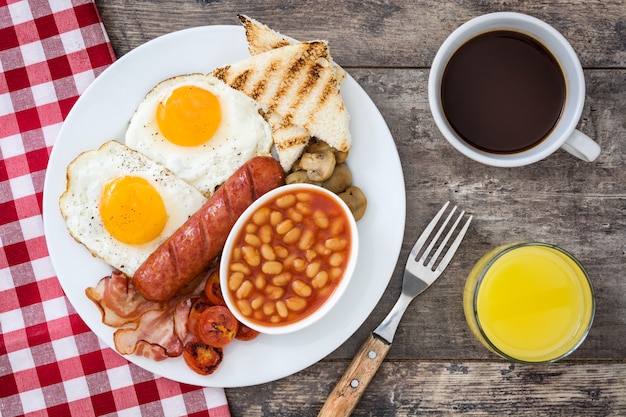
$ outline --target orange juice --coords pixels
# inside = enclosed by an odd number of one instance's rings
[[[582,266],[568,253],[557,247],[540,243],[523,243],[498,248],[483,257],[469,274],[464,293],[464,310],[470,328],[483,344],[496,353],[506,358],[523,362],[549,362],[562,358],[574,350],[584,339],[592,323],[595,306],[592,286]]]

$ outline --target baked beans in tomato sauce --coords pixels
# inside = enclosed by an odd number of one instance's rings
[[[228,289],[231,299],[239,312],[253,322],[267,326],[278,326],[296,322],[311,314],[325,302],[335,289],[344,275],[352,249],[351,231],[347,213],[338,203],[320,191],[312,189],[287,190],[254,211],[235,239],[228,268]]]

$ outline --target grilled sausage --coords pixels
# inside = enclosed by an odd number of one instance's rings
[[[222,250],[229,233],[237,219],[252,202],[265,193],[284,184],[285,174],[279,163],[271,157],[256,157],[247,162],[226,181],[193,216],[156,249],[137,270],[132,278],[132,282],[136,289],[147,299],[155,301],[163,301],[171,298],[191,281],[219,255]]]

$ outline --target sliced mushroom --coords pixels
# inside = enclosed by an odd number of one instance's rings
[[[330,145],[325,142],[321,141],[317,140],[319,141],[312,141],[307,147],[306,152],[311,153],[326,151],[334,151],[334,149]]]
[[[299,164],[300,163],[300,159],[297,159],[293,164],[291,170],[291,172],[293,172],[301,170],[301,168]]]
[[[335,154],[335,158],[337,164],[345,162],[348,156],[349,151],[341,151],[331,146],[327,143],[317,139],[313,139],[307,147],[305,152],[312,153],[326,151],[330,150]]]
[[[345,162],[348,157],[349,151],[340,151],[336,150],[335,153],[336,162],[337,164]]]
[[[335,193],[338,194],[346,190],[348,186],[350,186],[352,182],[352,175],[350,170],[346,164],[336,164],[335,168],[331,176],[327,180],[322,183],[322,186]]]
[[[303,170],[299,170],[293,172],[286,176],[285,180],[287,185],[288,184],[303,183],[314,184],[319,185],[319,183],[311,180],[310,179],[307,173],[308,172]]]
[[[306,170],[310,180],[319,182],[327,180],[333,173],[335,166],[335,157],[333,151],[324,151],[320,152],[316,152],[312,153],[308,152],[303,153],[299,163],[299,167],[304,170]]]
[[[361,219],[365,213],[367,204],[367,201],[365,196],[361,189],[355,186],[350,186],[342,193],[338,194],[341,199],[347,204],[351,211],[357,221]]]

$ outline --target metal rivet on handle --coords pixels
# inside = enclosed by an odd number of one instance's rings
[[[352,388],[357,388],[359,384],[359,381],[357,379],[353,379],[355,380],[352,380],[350,384]]]

